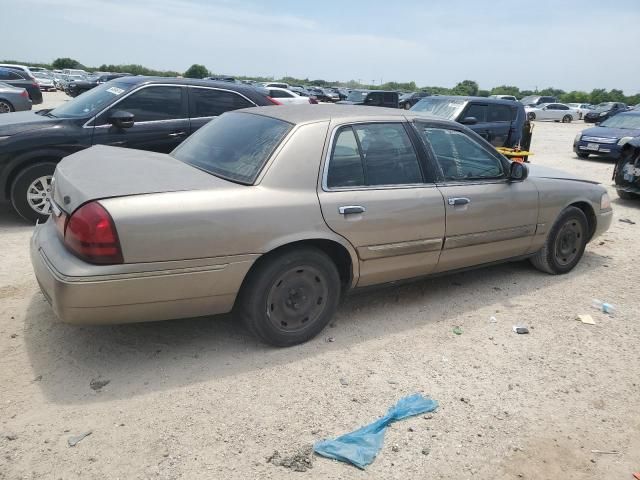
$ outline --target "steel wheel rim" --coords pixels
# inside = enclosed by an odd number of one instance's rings
[[[49,215],[51,212],[51,187],[52,175],[46,175],[37,178],[30,184],[27,190],[27,202],[32,210],[41,215]]]
[[[307,328],[317,320],[325,310],[329,289],[323,274],[317,268],[307,265],[300,265],[292,268],[279,275],[273,283],[267,296],[266,311],[267,317],[272,326],[281,332],[293,333]]]
[[[11,112],[11,108],[9,104],[3,101],[0,101],[0,114],[3,113],[9,113]]]
[[[575,219],[571,219],[564,224],[558,233],[556,238],[554,251],[556,260],[561,266],[565,266],[571,264],[579,254],[582,244],[584,236],[583,228],[580,222]]]

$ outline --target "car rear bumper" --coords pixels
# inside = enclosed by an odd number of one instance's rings
[[[139,270],[134,273],[102,274],[105,267],[91,265],[92,274],[80,276],[64,275],[64,270],[74,270],[64,263],[67,257],[70,263],[79,261],[68,252],[58,237],[53,222],[36,226],[31,242],[31,260],[37,280],[42,292],[58,317],[64,322],[78,324],[110,324],[139,322],[203,316],[231,312],[238,291],[254,259],[247,260],[246,256],[237,262],[225,260],[219,264],[157,270],[158,264],[136,264]],[[121,267],[131,270],[132,264],[126,264]]]

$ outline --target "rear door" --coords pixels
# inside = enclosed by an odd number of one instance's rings
[[[185,87],[177,85],[147,85],[131,93],[112,105],[96,119],[93,136],[93,144],[101,144],[169,153],[189,135],[190,128],[187,109],[187,95]],[[108,120],[111,114],[116,111],[124,111],[134,114],[134,125],[130,128],[117,128],[110,124]]]
[[[446,236],[443,249],[436,271],[444,271],[492,262],[525,254],[531,243],[537,227],[538,207],[538,192],[533,182],[526,180],[522,182],[510,182],[507,177],[508,162],[495,151],[463,131],[442,124],[418,121],[415,125],[421,137],[426,143],[441,168],[441,178],[437,185],[445,200],[446,218]]]
[[[215,117],[228,111],[257,106],[253,102],[239,93],[228,90],[197,86],[188,86],[189,102],[190,128],[191,134],[195,131]]]
[[[422,150],[416,150],[417,138],[413,140],[403,122],[381,122],[377,123],[358,123],[351,125],[332,125],[329,151],[324,164],[322,184],[318,192],[323,215],[329,227],[349,241],[356,249],[360,263],[360,278],[357,285],[361,286],[429,274],[437,266],[445,230],[443,197],[434,184],[434,167],[428,164]]]
[[[486,125],[487,135],[486,139],[493,145],[497,147],[505,146],[509,143],[509,139],[515,134],[512,130],[512,122],[515,114],[515,110],[506,105],[489,103],[487,106],[487,112]]]

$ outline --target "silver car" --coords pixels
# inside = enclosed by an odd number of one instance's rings
[[[0,82],[0,114],[4,113],[8,113],[16,111],[24,111],[31,110],[32,104],[27,91],[23,88],[19,88],[2,82]]]
[[[30,255],[42,291],[61,320],[72,323],[105,323],[136,322],[232,312],[263,340],[279,347],[303,342],[318,334],[331,319],[343,294],[355,288],[516,259],[530,259],[535,267],[552,275],[570,272],[582,257],[586,244],[609,228],[613,212],[606,191],[600,184],[574,178],[562,172],[508,161],[479,136],[460,124],[395,109],[312,105],[275,108],[253,108],[223,114],[198,131],[168,155],[99,145],[64,158],[55,171],[51,219],[35,228]]]

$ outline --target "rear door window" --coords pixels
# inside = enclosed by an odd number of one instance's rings
[[[191,87],[189,92],[190,102],[190,114],[191,118],[219,116],[224,112],[256,106],[254,104],[242,96],[234,92],[207,88],[197,88]]]
[[[489,104],[487,108],[487,122],[510,122],[512,117],[512,113],[510,107],[503,105],[493,105]]]
[[[482,123],[486,122],[486,116],[487,106],[479,104],[472,103],[468,105],[467,109],[461,118],[475,117],[478,123]]]
[[[350,126],[341,128],[336,135],[327,178],[327,184],[330,188],[349,187],[355,187],[365,185],[363,164],[358,145],[353,129]]]

